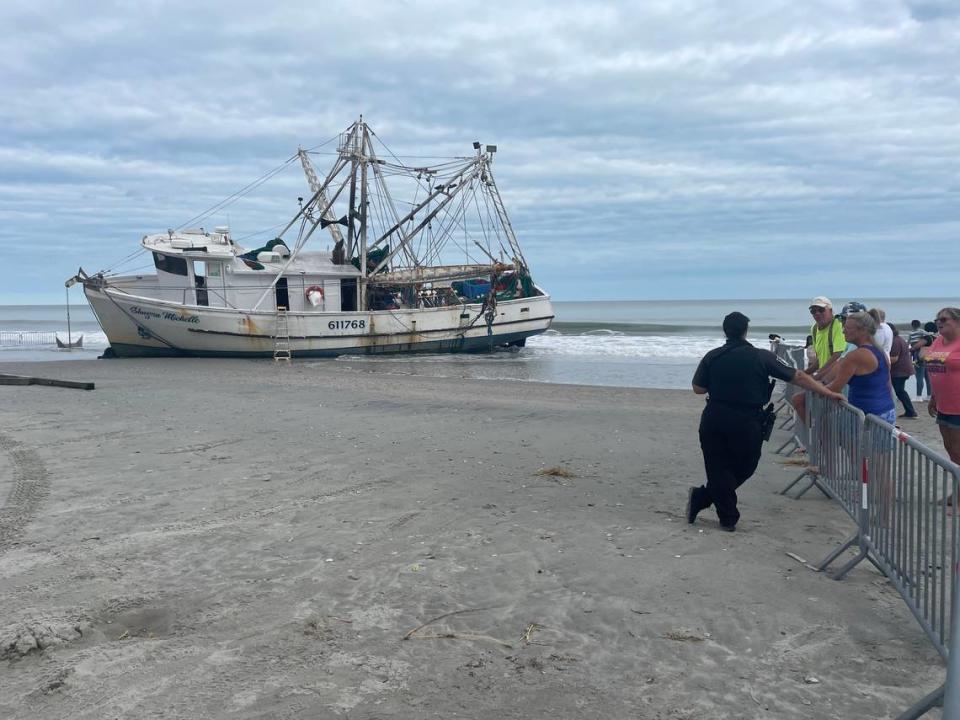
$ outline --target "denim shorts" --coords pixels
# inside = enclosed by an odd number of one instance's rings
[[[896,425],[896,410],[895,408],[888,411],[881,413],[877,413],[876,416],[885,422],[891,425]]]
[[[955,428],[960,428],[960,415],[942,413],[938,411],[936,420],[937,424]]]

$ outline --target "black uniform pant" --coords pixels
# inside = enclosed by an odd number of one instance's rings
[[[699,432],[707,479],[706,485],[695,489],[692,500],[694,509],[698,511],[714,506],[721,524],[728,526],[735,526],[740,516],[737,507],[736,489],[753,475],[759,462],[762,446],[762,430],[757,412],[709,402],[702,414]]]

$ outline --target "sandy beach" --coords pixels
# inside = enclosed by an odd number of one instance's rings
[[[786,553],[816,561],[853,530],[841,508],[813,491],[797,501],[776,494],[800,470],[771,453],[780,443],[768,443],[758,474],[740,491],[742,520],[735,534],[721,533],[711,510],[692,526],[682,517],[686,488],[703,480],[696,429],[703,400],[688,392],[434,378],[372,372],[361,363],[183,360],[6,364],[0,371],[96,382],[96,391],[0,386],[0,716],[13,719],[65,718],[885,718],[894,716],[944,680],[943,664],[895,591],[865,564],[840,583],[809,570]],[[933,420],[924,415],[904,429],[941,450]]]

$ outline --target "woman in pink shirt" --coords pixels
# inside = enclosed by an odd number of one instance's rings
[[[931,386],[931,395],[928,406],[928,413],[936,418],[946,451],[953,462],[960,464],[960,308],[943,308],[937,313],[936,322],[940,334],[929,347],[922,349],[921,356],[926,365]]]

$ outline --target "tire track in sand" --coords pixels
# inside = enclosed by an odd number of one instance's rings
[[[8,456],[13,469],[13,484],[4,504],[0,508],[0,552],[16,543],[23,530],[37,512],[49,489],[49,475],[43,462],[34,451],[26,448],[7,436],[0,434],[0,450]]]

